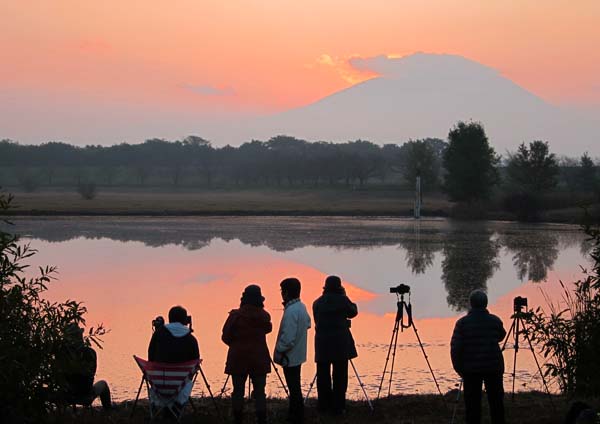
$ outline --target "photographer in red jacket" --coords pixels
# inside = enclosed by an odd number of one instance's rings
[[[270,316],[264,309],[264,298],[261,293],[260,287],[256,285],[248,285],[242,295],[239,309],[235,309],[230,312],[222,331],[222,341],[229,346],[226,365],[225,373],[231,375],[233,383],[232,405],[235,424],[243,423],[244,387],[249,376],[253,386],[257,421],[260,424],[266,423],[266,397],[265,392],[266,376],[271,370],[270,357],[265,336],[273,330]]]

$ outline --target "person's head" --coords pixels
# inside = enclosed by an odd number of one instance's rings
[[[280,283],[282,299],[286,302],[300,297],[301,289],[301,285],[300,281],[296,278],[286,278]]]
[[[168,315],[169,323],[180,323],[184,325],[187,325],[189,321],[187,310],[181,306],[178,305],[171,308]]]
[[[333,275],[326,277],[324,289],[324,293],[333,293],[344,294],[345,292],[342,286],[342,283],[340,277]]]
[[[69,324],[64,328],[64,337],[69,343],[78,345],[84,343],[83,334],[84,331],[77,323],[73,322]]]
[[[488,299],[487,295],[484,291],[480,290],[475,290],[471,292],[469,299],[471,308],[474,309],[479,309],[486,308],[488,303]]]
[[[241,306],[247,305],[251,305],[259,307],[264,307],[264,302],[265,298],[262,296],[261,289],[258,285],[253,284],[248,286],[244,289],[242,294],[241,301]]]

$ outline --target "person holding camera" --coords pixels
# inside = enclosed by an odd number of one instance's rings
[[[504,359],[499,344],[507,334],[500,319],[487,310],[488,299],[486,293],[480,290],[475,290],[470,295],[470,302],[471,308],[466,316],[462,317],[456,322],[451,341],[451,358],[454,369],[463,378],[466,424],[479,424],[481,420],[481,406],[482,384],[485,383],[492,424],[505,424],[503,394]]]
[[[317,380],[318,408],[320,412],[331,412],[335,415],[342,415],[345,410],[345,401],[348,379],[348,361],[358,356],[353,338],[350,329],[350,319],[356,317],[358,313],[357,305],[347,297],[340,278],[336,276],[327,276],[323,293],[313,304],[313,314],[315,322],[315,361],[317,365]]]
[[[307,352],[307,331],[311,326],[311,320],[305,305],[300,301],[301,283],[297,278],[286,278],[280,284],[284,310],[280,325],[273,357],[274,362],[282,366],[289,392],[288,422],[295,423],[302,423],[304,416],[304,406],[301,388],[301,365],[306,362]]]
[[[153,322],[154,331],[151,338],[148,348],[148,359],[153,362],[170,363],[176,363],[192,361],[200,358],[198,343],[196,339],[192,334],[192,328],[191,316],[188,315],[186,309],[181,306],[174,306],[169,311],[168,317],[169,323],[165,325],[163,317],[158,317]],[[188,380],[185,387],[180,391],[177,401],[180,405],[184,405],[188,400],[194,383]]]
[[[266,335],[272,331],[271,317],[268,312],[264,310],[264,298],[258,285],[250,285],[245,288],[240,301],[240,307],[231,311],[223,327],[222,334],[222,341],[229,347],[226,362],[225,373],[231,375],[233,384],[232,403],[234,422],[238,424],[243,423],[244,390],[246,381],[250,377],[253,387],[253,393],[257,422],[261,424],[266,423],[266,397],[265,393],[266,377],[271,370],[271,361],[266,341]]]

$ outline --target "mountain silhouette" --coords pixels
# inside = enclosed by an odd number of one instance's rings
[[[312,104],[260,119],[251,126],[250,133],[255,138],[266,139],[277,134],[286,134],[310,140],[342,141],[364,139],[380,143],[405,141],[410,138],[439,137],[445,139],[450,128],[460,120],[481,122],[498,153],[515,150],[520,143],[540,139],[550,142],[553,150],[559,153],[578,155],[586,151],[599,153],[596,141],[600,132],[600,125],[589,116],[550,104],[500,74],[497,70],[457,55],[419,53],[399,58],[377,57],[369,59],[355,59],[350,62],[355,68],[371,70],[381,75],[328,96]]]

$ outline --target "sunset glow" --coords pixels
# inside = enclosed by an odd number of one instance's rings
[[[163,121],[174,123],[173,133],[183,134],[198,130],[200,120],[272,113],[304,105],[377,75],[367,70],[356,70],[348,60],[378,56],[400,57],[419,52],[456,54],[497,69],[501,74],[551,103],[587,107],[600,105],[600,26],[600,3],[590,0],[578,2],[576,6],[566,1],[539,2],[471,1],[326,1],[287,2],[273,1],[200,1],[158,2],[128,1],[82,2],[62,0],[37,2],[1,1],[0,16],[4,17],[0,46],[3,62],[0,73],[0,126],[6,129],[1,136],[39,143],[43,136],[30,129],[33,122],[45,130],[45,138],[65,137],[76,141],[93,132],[94,127],[116,126],[109,134],[116,143],[131,134],[116,122],[122,118],[131,126],[146,127],[148,135]]]

